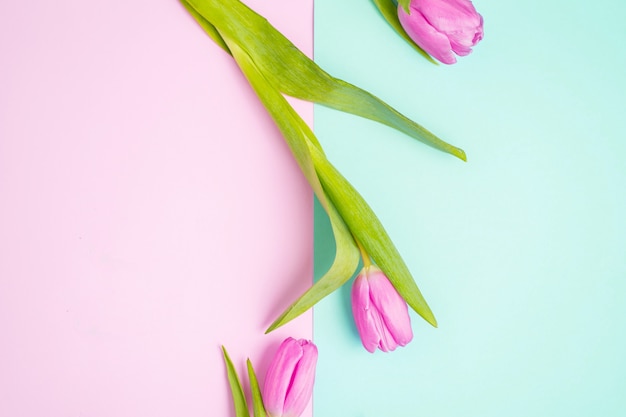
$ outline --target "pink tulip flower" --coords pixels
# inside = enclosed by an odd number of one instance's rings
[[[409,7],[410,14],[406,12],[402,6],[398,6],[398,16],[402,26],[411,39],[430,55],[445,64],[452,64],[456,62],[455,54],[462,56],[468,55],[472,50],[471,48],[483,38],[483,17],[478,14],[470,0],[412,0]]]
[[[318,355],[317,347],[311,341],[302,339],[296,340],[290,337],[281,344],[267,372],[263,392],[263,399],[264,405],[270,417],[297,417],[301,415],[312,397],[316,363]]]
[[[399,346],[404,346],[412,340],[413,336],[407,303],[402,298],[382,271],[376,267],[371,265],[364,268],[357,277],[352,288],[352,307],[354,319],[362,342],[366,350],[372,353],[378,348],[385,352],[392,351]]]

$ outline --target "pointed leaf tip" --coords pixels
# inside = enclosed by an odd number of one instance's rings
[[[248,357],[247,361],[246,361],[251,390],[253,405],[253,411],[254,417],[265,417],[267,413],[264,406],[262,396],[258,382],[258,380],[251,361]]]
[[[222,345],[223,356],[227,372],[227,376],[229,383],[235,411],[236,417],[249,417],[249,413],[242,386],[236,371],[232,362],[224,346]]]

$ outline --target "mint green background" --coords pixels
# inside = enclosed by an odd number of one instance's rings
[[[399,417],[626,416],[626,162],[625,81],[626,3],[619,0],[579,1],[475,1],[485,20],[485,40],[455,66],[434,66],[419,56],[393,32],[368,0],[315,0],[315,59],[328,72],[364,87],[468,153],[469,163],[464,163],[377,124],[316,106],[314,127],[330,158],[372,205],[404,257],[439,321],[437,330],[413,314],[414,342],[394,352],[369,354],[361,347],[350,313],[348,285],[316,306],[314,334],[320,353],[314,404],[315,417]],[[316,277],[332,260],[333,243],[323,216],[316,210]]]

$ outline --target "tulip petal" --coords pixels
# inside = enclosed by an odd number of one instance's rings
[[[401,23],[408,35],[422,48],[432,56],[441,62],[447,64],[452,64],[457,61],[451,49],[450,41],[446,35],[440,32],[428,22],[424,15],[418,10],[411,8],[411,15],[407,14],[400,6],[398,10],[398,15]]]
[[[364,268],[354,282],[352,292],[352,305],[355,322],[364,347],[372,353],[378,348],[382,351],[386,352],[395,350],[399,346],[404,346],[411,341],[413,336],[407,304],[380,269],[374,266],[369,266]]]
[[[450,37],[450,41],[451,47],[453,52],[460,56],[467,56],[472,50],[471,45],[465,45],[463,44],[464,40],[462,39],[457,40],[456,38],[451,35]]]
[[[476,14],[477,17],[476,22],[472,22],[464,27],[459,26],[457,30],[449,33],[448,35],[453,51],[460,56],[468,55],[472,51],[472,47],[478,43],[483,37],[483,21],[482,16]]]
[[[437,64],[437,61],[429,55],[420,47],[412,39],[406,32],[399,21],[397,7],[399,3],[394,0],[372,0],[384,18],[394,30],[414,48],[419,53],[433,64]],[[407,5],[406,10],[409,10]]]
[[[472,51],[472,47],[483,38],[483,20],[481,15],[477,13],[471,1],[467,0],[412,0],[410,9],[412,14],[403,16],[402,10],[398,11],[400,21],[409,35],[418,43],[422,42],[421,46],[437,59],[449,52],[447,58],[451,61],[450,56],[454,57],[451,51],[461,56],[467,55]],[[433,43],[437,38],[432,34],[432,30],[447,38],[449,45]],[[428,41],[432,45],[427,45]]]
[[[280,346],[267,372],[263,392],[263,399],[267,412],[273,416],[279,416],[283,415],[283,408],[290,385],[292,376],[300,359],[302,358],[302,348],[296,340],[290,337],[285,340]]]
[[[380,311],[381,319],[384,323],[385,337],[388,332],[394,343],[385,341],[389,347],[394,346],[389,350],[393,350],[397,345],[404,346],[412,340],[413,336],[408,308],[406,303],[383,273],[383,272],[377,269],[369,275],[370,292],[372,301],[376,311]]]
[[[371,353],[375,352],[376,348],[378,347],[380,338],[377,330],[372,312],[373,307],[371,303],[369,292],[369,284],[365,274],[361,273],[355,280],[352,290],[352,304],[353,314],[356,326],[363,345],[366,350]]]
[[[386,325],[385,320],[381,311],[376,308],[372,308],[370,311],[374,327],[375,327],[378,338],[378,343],[377,347],[383,352],[387,352],[395,350],[398,345],[395,341],[393,336]]]
[[[311,398],[313,390],[316,362],[317,364],[318,352],[316,347],[312,342],[305,340],[300,341],[302,348],[302,356],[295,369],[290,386],[288,390],[283,410],[284,417],[300,416],[308,404]]]
[[[468,30],[473,31],[480,23],[480,16],[473,7],[472,3],[466,0],[429,0],[427,1],[420,1],[414,2],[414,8],[423,14],[427,21],[441,32],[446,33],[453,33],[457,31]]]

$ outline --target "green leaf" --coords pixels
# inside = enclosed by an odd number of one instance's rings
[[[404,39],[419,53],[433,64],[438,65],[437,61],[435,60],[417,44],[413,40],[406,32],[399,21],[396,3],[392,0],[373,0],[373,1],[385,19],[398,34]]]
[[[250,359],[247,359],[247,367],[251,390],[253,403],[253,409],[254,417],[266,417],[267,415],[263,402],[262,397],[257,378],[252,365]]]
[[[411,0],[398,0],[398,4],[402,6],[408,14],[409,10],[409,7]]]
[[[265,19],[250,9],[238,0],[184,0],[200,15],[210,22],[219,32],[223,38],[228,37],[249,55],[259,70],[280,91],[291,96],[317,103],[379,122],[398,130],[430,146],[465,160],[466,156],[464,151],[440,139],[431,132],[402,114],[372,94],[346,82],[333,77],[320,68],[277,30]]]
[[[410,272],[399,253],[380,221],[364,199],[353,187],[320,152],[312,149],[312,156],[321,182],[329,198],[334,204],[351,231],[379,267],[383,270],[398,292],[413,309],[428,322],[435,327],[437,326],[436,319],[421,293]]]
[[[336,243],[336,255],[333,264],[326,274],[281,314],[267,330],[269,332],[283,325],[302,314],[323,298],[345,283],[353,274],[359,263],[359,251],[348,228],[334,206],[328,199],[319,181],[311,156],[312,148],[323,155],[322,149],[313,132],[275,87],[258,70],[249,55],[236,44],[226,37],[224,37],[239,65],[255,91],[284,136],[305,176],[329,216]]]
[[[296,160],[322,205],[328,213],[337,244],[336,258],[329,271],[278,318],[269,328],[268,332],[296,317],[351,278],[358,265],[359,253],[352,237],[353,233],[412,308],[435,327],[436,321],[401,257],[374,213],[364,200],[341,174],[328,162],[320,145],[311,130],[284,98],[275,84],[276,78],[272,77],[273,71],[262,71],[248,46],[233,30],[240,27],[236,18],[230,26],[212,22],[255,91],[284,136]],[[201,2],[204,6],[210,2],[212,9],[197,9],[205,18],[208,12],[221,10],[212,2],[206,0]],[[235,15],[242,10],[232,10]],[[223,0],[230,4],[233,0]],[[222,27],[231,31],[222,31]]]
[[[303,313],[347,282],[355,272],[360,260],[360,256],[349,231],[341,218],[336,211],[335,207],[331,204],[331,225],[335,237],[336,245],[336,252],[334,261],[329,270],[311,287],[290,306],[271,324],[265,333],[268,333],[285,324]]]
[[[358,265],[359,254],[350,232],[358,239],[410,306],[428,322],[436,327],[436,320],[400,255],[375,214],[356,190],[329,162],[311,130],[297,114],[284,98],[256,68],[251,58],[237,45],[225,37],[226,41],[239,65],[280,129],[292,149],[298,149],[298,157],[306,158],[305,166],[313,166],[317,174],[308,179],[314,189],[318,188],[321,180],[322,191],[315,192],[329,215],[337,244],[337,254],[334,262],[327,274],[314,285],[278,318],[267,331],[270,331],[296,317],[347,281],[356,269]],[[307,150],[301,149],[305,145]]]
[[[181,2],[186,9],[196,20],[205,31],[218,45],[227,52],[230,53],[230,52],[225,42],[215,27],[207,20],[202,16],[185,0],[181,0]]]
[[[227,370],[227,375],[230,387],[234,405],[236,417],[249,417],[249,413],[242,387],[242,386],[232,362],[224,346],[222,346],[224,360]]]

